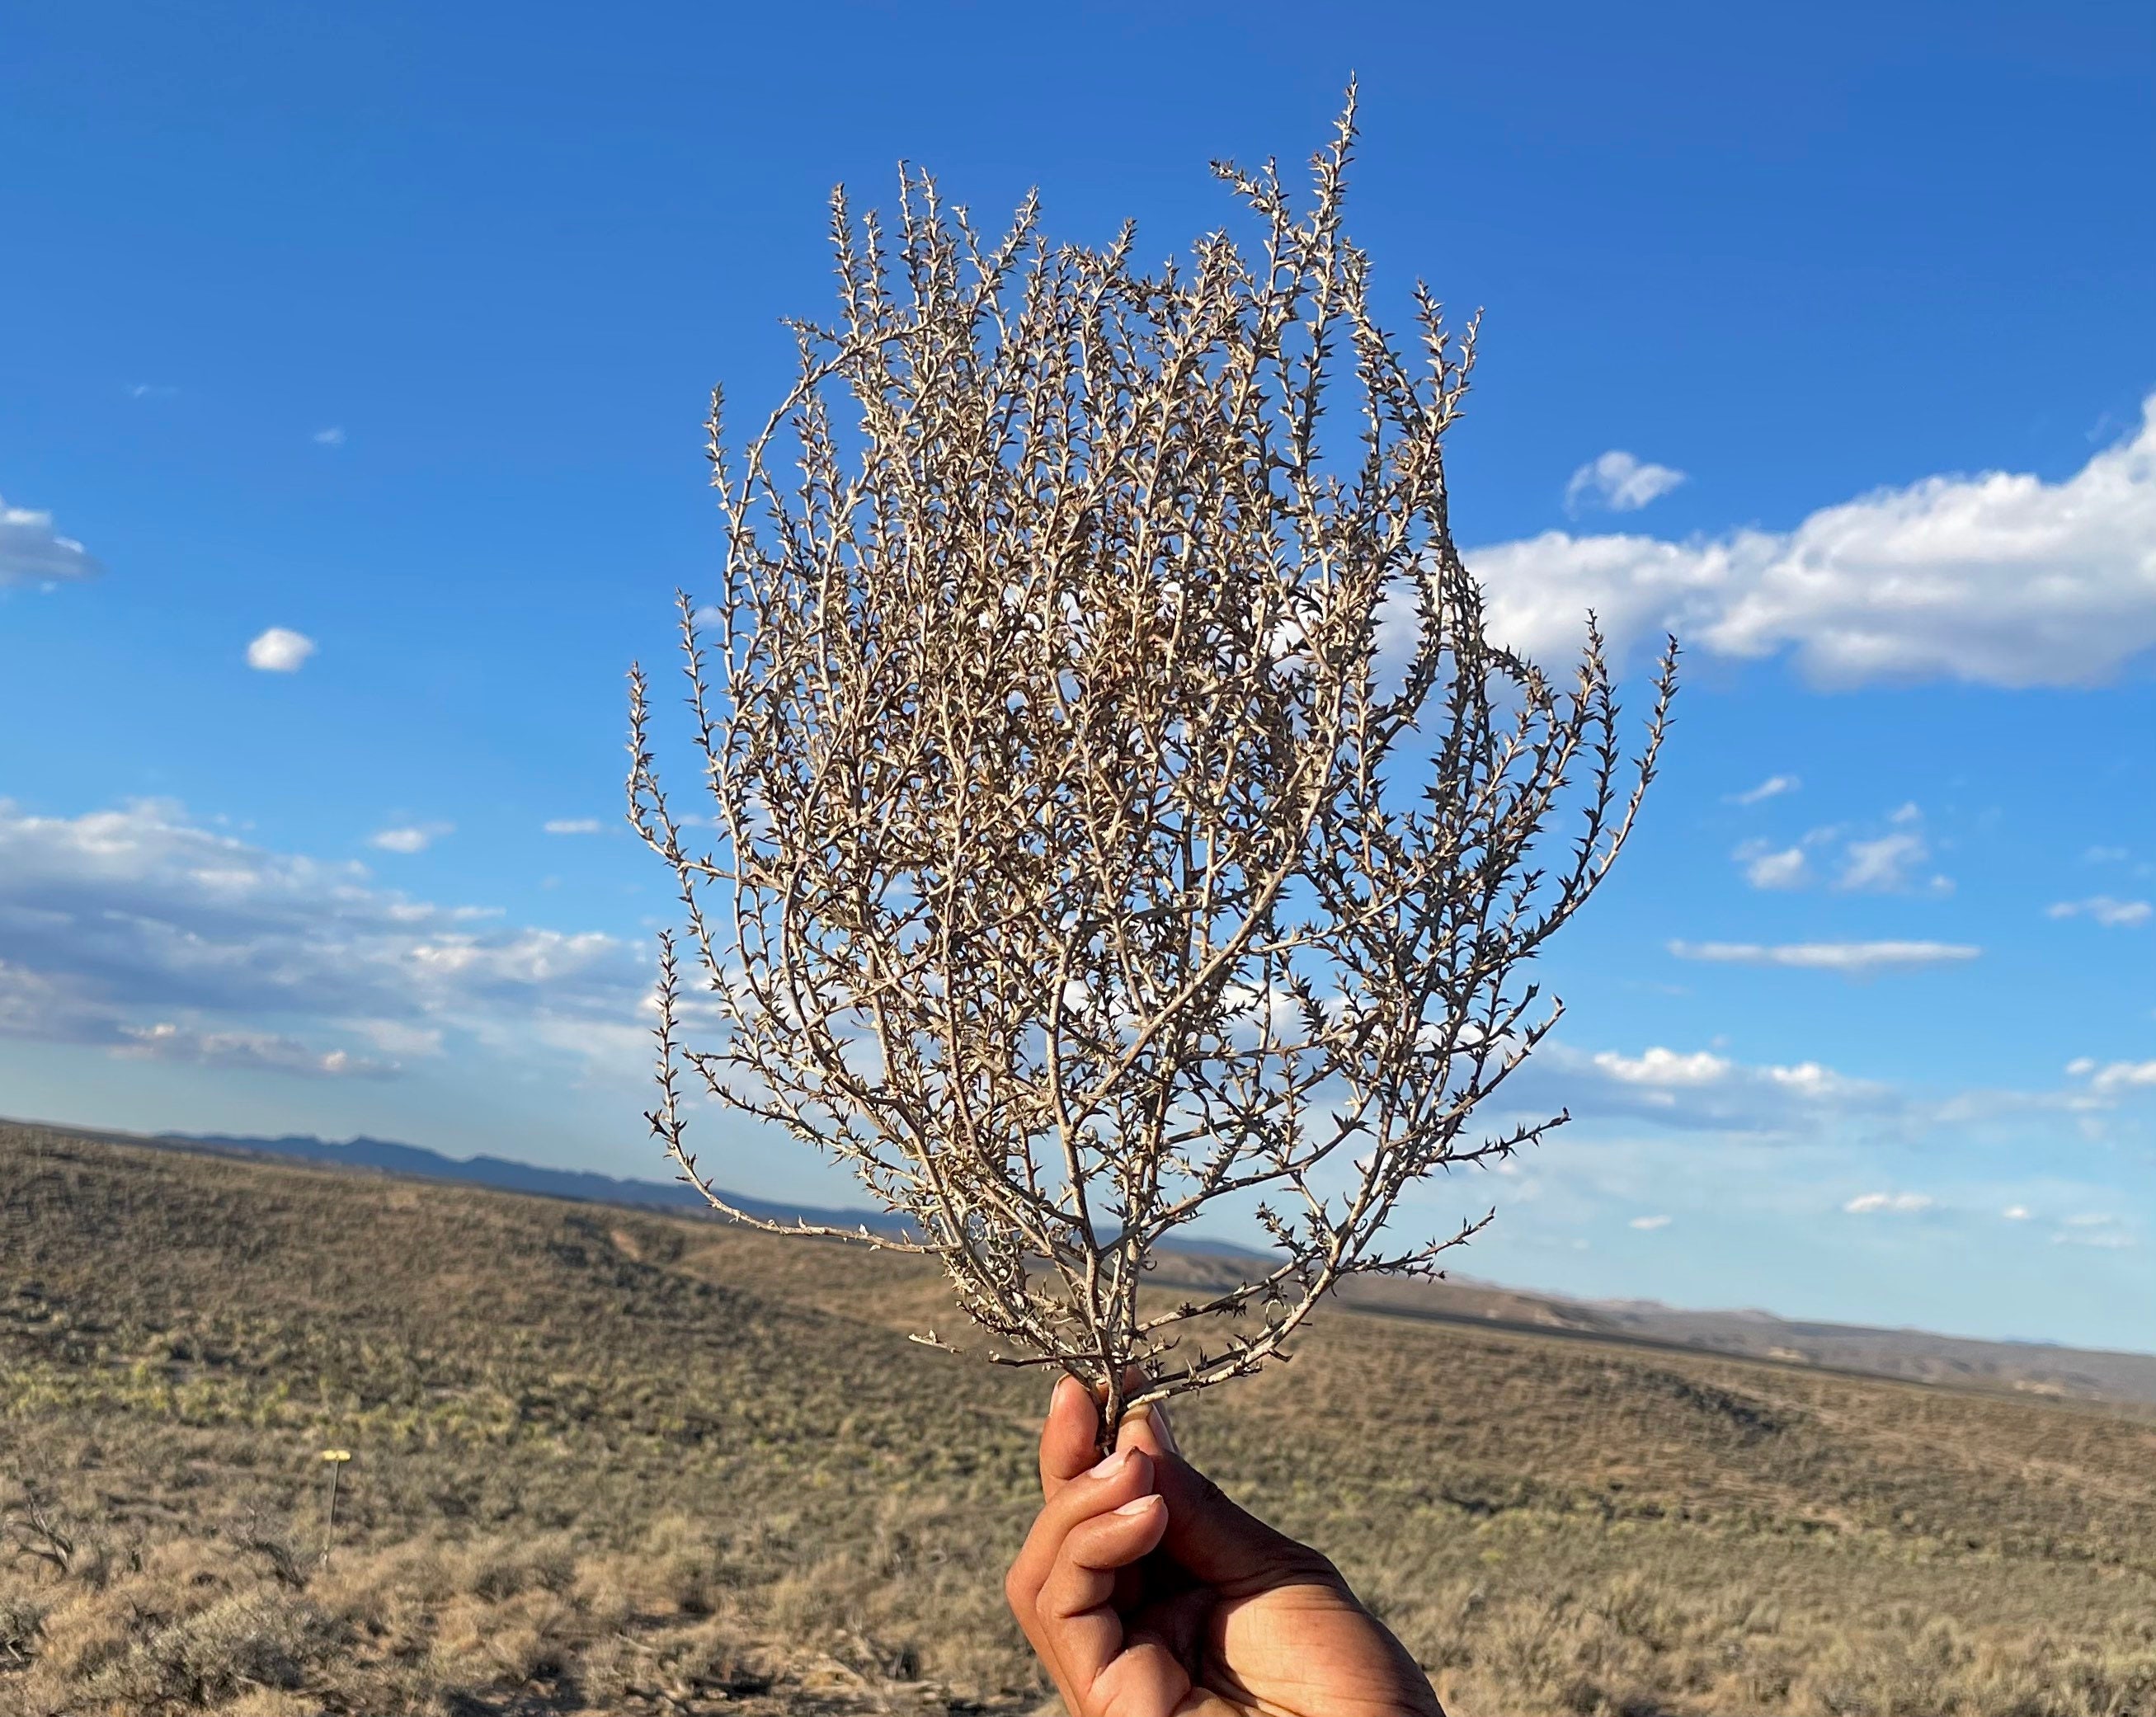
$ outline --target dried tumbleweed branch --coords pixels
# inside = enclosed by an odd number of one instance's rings
[[[1413,361],[1370,319],[1365,259],[1340,230],[1353,99],[1298,215],[1275,172],[1217,167],[1264,229],[1254,257],[1221,233],[1155,276],[1132,271],[1129,228],[1105,252],[1047,244],[1030,199],[993,246],[923,177],[905,176],[896,234],[834,198],[839,322],[796,325],[801,372],[790,396],[738,456],[711,423],[714,483],[729,532],[721,599],[680,609],[694,732],[716,839],[701,851],[660,790],[641,670],[632,673],[631,819],[679,879],[687,936],[662,938],[657,1132],[683,1175],[730,1217],[787,1233],[834,1232],[756,1221],[713,1192],[684,1140],[681,1079],[847,1162],[911,1237],[844,1236],[937,1257],[1002,1363],[1060,1366],[1104,1392],[1106,1415],[1255,1370],[1346,1277],[1424,1272],[1489,1219],[1389,1254],[1378,1238],[1404,1189],[1436,1170],[1504,1158],[1564,1117],[1481,1137],[1466,1126],[1555,1021],[1519,971],[1606,874],[1653,776],[1675,680],[1672,643],[1637,756],[1624,761],[1611,670],[1591,621],[1583,660],[1563,685],[1486,636],[1483,597],[1451,542],[1440,443],[1460,409],[1475,350],[1418,289]],[[1172,1308],[1139,1295],[1153,1248],[1220,1208],[1253,1213],[1280,1259],[1256,1279]],[[1348,448],[1321,448],[1325,411],[1349,387],[1355,409]],[[681,1040],[692,1004],[715,1022],[713,1048]],[[699,970],[700,1002],[682,994],[682,954]]]

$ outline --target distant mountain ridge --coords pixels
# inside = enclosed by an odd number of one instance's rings
[[[1987,1340],[1910,1330],[1795,1321],[1764,1310],[1691,1310],[1640,1299],[1589,1301],[1456,1278],[1439,1283],[1380,1279],[1350,1282],[1341,1299],[1361,1311],[1711,1351],[1780,1364],[2041,1396],[2156,1405],[2156,1355],[2077,1349],[2048,1342]],[[267,1156],[577,1201],[705,1213],[710,1206],[687,1185],[553,1169],[487,1155],[458,1159],[429,1149],[361,1136],[340,1144],[311,1135],[265,1137],[167,1133],[154,1135],[102,1134],[123,1141],[187,1150]],[[1160,1284],[1204,1287],[1243,1278],[1242,1263],[1255,1254],[1231,1244],[1194,1239],[1161,1260]],[[903,1222],[885,1212],[795,1206],[721,1191],[737,1208],[758,1217],[887,1233],[903,1232]],[[93,1129],[60,1130],[98,1137]]]
[[[614,1177],[595,1172],[553,1169],[486,1154],[460,1159],[427,1148],[360,1135],[341,1143],[299,1135],[271,1137],[165,1133],[144,1141],[186,1148],[275,1156],[428,1179],[449,1181],[574,1201],[709,1212],[711,1207],[701,1193],[686,1183]],[[789,1205],[720,1190],[721,1195],[749,1216],[775,1221],[899,1233],[906,1225],[889,1212]]]

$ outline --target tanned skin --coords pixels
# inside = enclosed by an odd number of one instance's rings
[[[1395,1637],[1368,1612],[1327,1559],[1250,1515],[1180,1457],[1164,1415],[1157,1407],[1125,1419],[1116,1453],[1103,1462],[1096,1446],[1096,1404],[1068,1376],[1058,1381],[1043,1431],[1039,1461],[1045,1504],[1005,1582],[1008,1601],[1073,1717],[1445,1717],[1428,1679]]]

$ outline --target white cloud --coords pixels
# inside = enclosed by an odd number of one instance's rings
[[[1846,1076],[1813,1061],[1786,1065],[1744,1064],[1709,1050],[1684,1052],[1654,1045],[1633,1056],[1610,1050],[1589,1053],[1559,1043],[1545,1043],[1508,1087],[1510,1096],[1527,1108],[1562,1105],[1578,1116],[1636,1116],[1674,1127],[1772,1135],[1802,1130],[1860,1114],[1881,1116],[1899,1114],[1906,1106],[1889,1086]]]
[[[1746,879],[1753,889],[1773,890],[1793,889],[1805,886],[1812,879],[1807,856],[1801,846],[1776,848],[1767,842],[1753,841],[1741,844],[1732,856],[1744,866]]]
[[[1966,961],[1979,957],[1983,951],[1974,946],[1928,941],[1893,941],[1769,945],[1729,942],[1672,941],[1667,949],[1676,958],[1701,961],[1755,965],[1833,971],[1853,977]]]
[[[80,541],[57,534],[49,512],[10,506],[0,498],[0,590],[13,585],[54,583],[85,579],[100,574],[103,568]]]
[[[346,433],[341,426],[330,426],[318,431],[312,435],[311,439],[316,444],[330,447],[339,447],[344,444]]]
[[[122,1056],[195,1063],[206,1065],[303,1074],[330,1077],[379,1077],[395,1072],[394,1065],[357,1056],[341,1048],[320,1053],[294,1039],[276,1033],[245,1030],[203,1030],[162,1021],[146,1026],[121,1023],[116,1028],[123,1042],[114,1046],[114,1053]]]
[[[1842,869],[1835,879],[1835,887],[1844,891],[1896,893],[1908,891],[1916,885],[1915,872],[1930,858],[1928,845],[1921,835],[1907,829],[1870,840],[1851,841],[1845,848]],[[1945,885],[1945,879],[1934,876],[1930,885],[1938,889]]]
[[[2051,1236],[2053,1243],[2107,1248],[2127,1248],[2138,1245],[2138,1237],[2119,1215],[2108,1212],[2083,1212],[2066,1216]]]
[[[2002,1217],[2007,1220],[2019,1222],[2030,1220],[2031,1212],[2025,1207],[2017,1205],[2006,1207],[2001,1212]]]
[[[1626,1058],[1614,1052],[1599,1052],[1592,1057],[1593,1064],[1611,1078],[1629,1084],[1659,1087],[1702,1086],[1718,1083],[1729,1074],[1734,1064],[1707,1051],[1682,1053],[1653,1046],[1638,1058]]]
[[[641,959],[611,936],[508,925],[481,909],[436,905],[372,884],[362,866],[268,851],[203,826],[171,803],[141,802],[72,818],[33,817],[0,800],[0,1035],[100,1045],[116,1053],[326,1076],[388,1073],[403,1058],[440,1053],[449,1038],[516,1054],[564,1056],[634,1077],[645,1053],[641,1014],[649,988]]]
[[[1741,806],[1750,806],[1776,797],[1797,791],[1802,786],[1799,777],[1789,774],[1774,774],[1747,791],[1726,797],[1726,802]]]
[[[280,627],[271,627],[254,638],[247,647],[246,659],[249,666],[261,671],[294,674],[318,648],[312,639],[295,631]]]
[[[2156,1088],[2156,1058],[2140,1062],[2117,1061],[2100,1065],[2093,1058],[2082,1057],[2068,1064],[2065,1070],[2068,1077],[2084,1080],[2090,1092],[2098,1097],[2110,1098],[2133,1089]]]
[[[1922,812],[1914,802],[1906,802],[1888,815],[1886,832],[1866,838],[1849,838],[1845,825],[1831,825],[1810,829],[1796,843],[1783,845],[1758,836],[1742,842],[1731,853],[1753,889],[1793,889],[1810,887],[1817,879],[1811,856],[1841,843],[1831,885],[1844,892],[1948,894],[1954,889],[1951,879],[1930,870],[1931,845],[1922,828]]]
[[[368,837],[367,844],[378,849],[402,855],[414,854],[425,850],[436,839],[454,832],[454,825],[446,823],[394,827],[382,829]]]
[[[1931,1208],[1934,1202],[1929,1196],[1911,1192],[1892,1193],[1876,1192],[1854,1197],[1841,1207],[1846,1213],[1864,1214],[1878,1212],[1914,1213]]]
[[[1466,557],[1488,589],[1495,633],[1530,653],[1568,655],[1578,645],[1584,613],[1594,608],[1616,647],[1671,629],[1694,648],[1743,659],[1790,652],[1812,680],[1834,685],[1943,678],[2010,688],[2104,682],[2156,642],[2156,396],[2150,397],[2138,431],[2059,483],[2025,474],[1938,476],[1815,511],[1789,532],[1744,530],[1679,543],[1629,534],[1578,537],[1561,531],[1484,548]]]
[[[1577,514],[1584,503],[1615,511],[1635,511],[1683,484],[1686,474],[1674,469],[1640,460],[1629,452],[1612,450],[1579,467],[1568,480],[1565,492],[1567,510]]]
[[[1667,1214],[1638,1217],[1630,1220],[1629,1227],[1644,1232],[1651,1232],[1667,1227],[1673,1219]]]
[[[2083,854],[2084,861],[2093,864],[2121,863],[2128,857],[2128,850],[2123,847],[2113,845],[2094,845],[2087,848]]]
[[[2085,915],[2103,927],[2138,927],[2148,922],[2155,910],[2148,901],[2118,900],[2107,895],[2097,895],[2076,901],[2056,902],[2046,909],[2046,916],[2057,920]]]
[[[549,820],[543,824],[543,832],[553,835],[583,835],[600,833],[603,826],[598,818],[562,818]]]

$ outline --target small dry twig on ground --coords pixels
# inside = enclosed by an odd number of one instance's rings
[[[1340,226],[1354,130],[1353,95],[1300,213],[1275,171],[1216,167],[1262,230],[1255,255],[1219,233],[1156,275],[1134,271],[1129,228],[1106,251],[1048,244],[1030,198],[993,244],[923,176],[904,175],[896,233],[833,201],[841,320],[798,325],[798,382],[742,453],[728,452],[714,402],[710,454],[728,537],[722,595],[711,609],[680,604],[694,743],[717,838],[702,848],[660,788],[642,672],[632,672],[631,820],[679,879],[687,939],[662,938],[656,1131],[685,1177],[735,1220],[757,1222],[711,1187],[685,1139],[684,1070],[726,1105],[831,1152],[906,1224],[906,1238],[844,1236],[937,1257],[999,1363],[1060,1366],[1096,1386],[1111,1426],[1125,1409],[1255,1370],[1344,1277],[1425,1271],[1489,1219],[1388,1252],[1378,1242],[1404,1190],[1431,1172],[1503,1159],[1563,1119],[1527,1120],[1482,1137],[1466,1128],[1555,1021],[1520,971],[1606,874],[1653,776],[1675,681],[1672,641],[1637,755],[1625,762],[1611,669],[1590,618],[1583,659],[1561,683],[1489,637],[1482,596],[1451,542],[1440,441],[1460,411],[1475,349],[1418,287],[1412,358],[1371,317],[1366,259]],[[1140,1304],[1152,1250],[1222,1211],[1244,1212],[1276,1247],[1280,1262],[1229,1290],[1162,1310]],[[692,1010],[716,1028],[712,1048],[684,1042]]]

